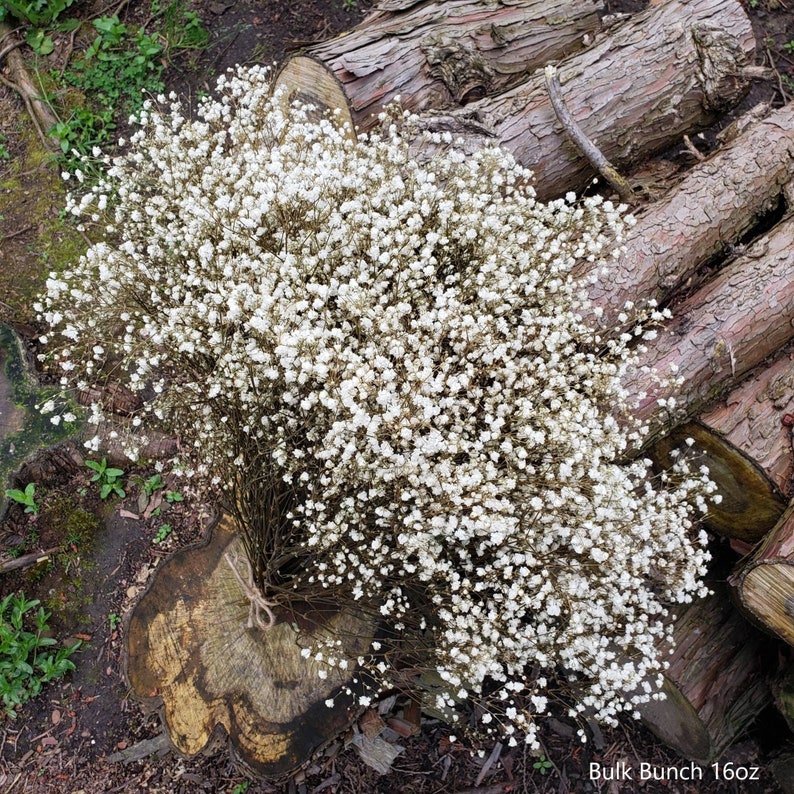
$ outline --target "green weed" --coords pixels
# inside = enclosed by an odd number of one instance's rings
[[[153,540],[154,544],[160,544],[164,542],[172,532],[172,527],[168,524],[162,524],[159,528]]]
[[[61,13],[73,4],[75,0],[25,0],[21,2],[17,0],[0,0],[0,22],[10,17],[37,27],[51,25]]]
[[[112,492],[123,499],[126,495],[121,483],[121,478],[124,474],[123,470],[117,468],[109,467],[107,463],[107,459],[103,458],[101,462],[86,460],[85,465],[96,473],[89,480],[98,484],[100,488],[100,498],[105,501]]]
[[[57,641],[44,635],[49,630],[48,622],[50,615],[40,605],[40,600],[28,601],[23,593],[12,593],[5,597],[0,604],[0,700],[6,715],[13,720],[22,705],[41,691],[43,684],[58,678],[75,667],[68,657],[77,649],[78,645],[53,649]]]
[[[4,492],[6,497],[20,504],[25,505],[25,513],[39,514],[39,507],[35,499],[35,484],[31,482],[26,487],[24,491],[17,489],[8,489]]]

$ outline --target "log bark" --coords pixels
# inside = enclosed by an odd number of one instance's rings
[[[753,553],[730,578],[730,583],[735,587],[741,606],[771,632],[794,646],[794,503],[786,510],[777,524]]]
[[[794,103],[774,111],[765,119],[757,122],[710,158],[692,168],[681,182],[639,216],[637,225],[627,234],[625,253],[590,290],[590,299],[604,311],[599,324],[605,328],[614,327],[626,301],[632,301],[638,305],[652,299],[660,302],[672,290],[694,275],[703,264],[723,254],[727,248],[751,230],[761,215],[775,207],[786,184],[794,178]]]
[[[250,602],[224,555],[242,555],[242,545],[231,518],[223,516],[204,545],[179,551],[157,570],[149,587],[130,615],[126,633],[126,674],[132,690],[143,700],[160,708],[172,743],[177,751],[191,756],[205,749],[219,732],[227,733],[233,754],[255,773],[276,779],[293,771],[315,751],[352,723],[352,699],[344,693],[353,674],[354,660],[347,671],[329,667],[326,678],[319,677],[320,663],[302,656],[300,647],[313,637],[339,637],[344,642],[339,654],[353,660],[368,651],[374,627],[364,618],[329,607],[282,612],[276,608],[277,623],[267,631],[247,624]],[[327,698],[335,700],[332,708],[326,705]]]
[[[47,148],[54,149],[58,147],[58,141],[50,136],[50,132],[56,124],[57,120],[49,106],[42,98],[42,89],[34,84],[23,58],[16,48],[7,53],[6,59],[9,69],[10,80],[6,81],[10,87],[17,91],[23,100],[30,116],[42,142]],[[14,35],[13,29],[5,22],[0,22],[0,39],[11,40]]]
[[[794,497],[794,453],[792,449],[792,429],[791,422],[794,417],[794,349],[789,347],[770,364],[765,364],[727,395],[722,401],[700,417],[700,422],[754,461],[774,485],[784,501]]]
[[[794,264],[794,218],[789,218],[759,239],[744,254],[722,270],[718,275],[674,309],[675,318],[648,346],[641,358],[641,364],[667,376],[674,367],[683,381],[683,386],[650,384],[648,374],[640,369],[625,380],[624,385],[630,393],[643,394],[634,413],[638,418],[649,421],[653,432],[661,431],[667,423],[678,424],[733,387],[756,366],[769,356],[778,353],[794,336],[794,281],[790,278]],[[670,411],[659,410],[658,399],[675,400],[675,409]]]
[[[700,421],[684,423],[660,439],[650,448],[649,455],[658,471],[668,470],[673,464],[672,452],[686,450],[687,459],[694,470],[706,465],[710,476],[717,486],[717,492],[722,498],[719,503],[709,502],[708,512],[702,521],[707,528],[725,537],[751,545],[760,541],[777,523],[785,510],[787,501],[763,468],[756,460],[708,425]],[[686,439],[695,441],[690,450],[687,446]]]
[[[659,739],[685,757],[699,763],[708,763],[718,757],[772,700],[761,667],[765,638],[753,629],[733,608],[724,587],[717,586],[714,593],[690,606],[676,619],[674,631],[675,651],[669,656],[670,666],[666,673],[663,689],[667,699],[650,702],[639,707],[642,720]]]
[[[666,148],[686,133],[706,127],[741,98],[749,85],[743,70],[753,56],[755,45],[750,23],[738,0],[669,0],[631,18],[603,40],[583,52],[568,57],[558,68],[563,96],[583,132],[616,168],[623,168]],[[421,113],[417,131],[449,132],[471,151],[493,143],[506,147],[521,164],[533,170],[538,198],[546,200],[583,187],[593,173],[591,166],[565,134],[555,116],[545,87],[543,73],[536,73],[524,83],[494,98],[486,98],[445,114]],[[430,151],[424,142],[416,147]]]
[[[347,106],[353,124],[365,131],[377,123],[377,114],[399,94],[402,107],[413,111],[459,105],[512,88],[542,65],[584,47],[583,37],[600,29],[599,11],[603,4],[589,0],[505,0],[484,3],[479,0],[452,0],[424,2],[404,0],[379,7],[352,31],[315,46],[289,60],[278,76],[276,84],[320,107]]]
[[[51,555],[59,551],[59,547],[54,547],[43,551],[32,553],[15,558],[0,561],[0,574],[15,570],[22,569],[48,561]]]
[[[670,450],[683,448],[686,437],[692,437],[696,442],[690,453],[696,465],[706,465],[722,496],[722,503],[710,506],[705,522],[707,527],[728,537],[752,544],[761,541],[777,524],[794,492],[794,459],[791,422],[794,418],[794,350],[789,348],[771,364],[764,363],[721,401],[699,417],[698,421],[681,426],[655,444],[650,454],[660,468],[670,466]]]

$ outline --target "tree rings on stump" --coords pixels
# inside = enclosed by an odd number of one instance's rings
[[[232,518],[223,515],[204,545],[179,551],[162,566],[130,616],[127,634],[127,676],[132,689],[140,698],[159,704],[174,749],[188,756],[204,750],[222,727],[227,733],[233,753],[254,773],[275,779],[293,772],[319,748],[348,727],[354,717],[351,697],[345,693],[358,657],[368,651],[373,634],[373,623],[350,611],[304,609],[300,615],[276,609],[276,624],[271,628],[248,627],[250,602],[224,555],[244,555]],[[323,668],[313,657],[302,657],[301,649],[325,638],[342,639],[343,649],[336,655],[350,660],[347,671],[334,667]],[[324,702],[333,698],[332,708]]]
[[[658,470],[670,469],[674,461],[671,453],[675,450],[683,451],[693,470],[705,465],[722,498],[721,503],[709,502],[708,512],[702,521],[709,529],[725,537],[755,544],[775,526],[785,509],[785,500],[773,482],[754,461],[712,430],[698,422],[690,422],[678,427],[655,443],[648,453]],[[685,442],[690,437],[694,443],[690,449]]]

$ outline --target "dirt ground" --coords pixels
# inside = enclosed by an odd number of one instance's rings
[[[771,707],[751,731],[721,759],[757,773],[757,781],[717,780],[713,770],[705,769],[702,780],[592,781],[589,766],[638,768],[643,761],[659,770],[684,768],[684,761],[658,743],[641,725],[630,721],[613,730],[592,729],[589,743],[581,744],[564,718],[549,720],[544,734],[546,767],[520,748],[495,753],[493,744],[449,743],[452,727],[423,715],[417,726],[407,716],[416,713],[404,698],[384,702],[381,717],[415,735],[393,737],[402,750],[389,774],[381,775],[362,762],[346,735],[337,739],[292,779],[275,784],[255,780],[238,765],[222,737],[203,756],[185,760],[163,745],[160,715],[145,712],[128,692],[123,674],[123,621],[160,560],[176,549],[200,539],[210,517],[200,494],[184,494],[184,501],[156,505],[143,494],[142,483],[153,472],[128,469],[124,481],[139,479],[123,500],[101,500],[89,481],[80,445],[71,441],[34,459],[19,482],[34,479],[43,498],[40,515],[32,518],[14,504],[0,524],[0,561],[10,548],[55,549],[48,564],[0,575],[0,596],[21,588],[52,611],[52,631],[59,640],[80,641],[75,671],[27,704],[15,721],[0,719],[0,792],[92,794],[102,792],[328,792],[332,794],[451,794],[511,792],[778,792],[769,765],[794,745],[786,724]],[[0,142],[8,156],[0,161],[0,322],[12,325],[33,350],[38,333],[32,304],[49,268],[73,257],[85,245],[81,235],[59,218],[66,192],[56,169],[30,141],[35,137],[18,97],[6,84],[0,85]],[[210,89],[218,73],[239,63],[282,61],[288,53],[354,26],[372,3],[362,0],[350,5],[341,0],[199,0],[191,4],[210,30],[210,46],[199,55],[178,59],[167,68],[167,85],[188,98]],[[746,0],[759,43],[757,62],[773,69],[771,79],[757,82],[743,109],[760,100],[782,105],[794,91],[794,9],[780,0]],[[116,7],[123,18],[146,18],[146,0],[95,7],[98,16]],[[641,0],[606,2],[607,11],[635,11],[647,5]],[[59,39],[52,60],[63,55],[65,43]],[[171,531],[157,543],[166,522]]]

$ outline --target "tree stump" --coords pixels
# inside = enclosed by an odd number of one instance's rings
[[[670,146],[686,133],[708,126],[742,97],[749,85],[745,64],[754,57],[755,44],[749,19],[737,0],[667,0],[630,19],[592,47],[566,58],[558,67],[562,93],[575,121],[612,164],[621,169]],[[471,150],[498,143],[510,151],[521,164],[533,170],[535,188],[541,201],[580,189],[594,173],[592,167],[566,135],[551,106],[542,73],[536,73],[522,84],[495,97],[488,97],[446,114],[420,113],[419,131],[448,132]]]
[[[772,700],[760,665],[765,638],[753,629],[734,609],[724,586],[716,586],[713,594],[691,605],[675,621],[674,635],[675,645],[663,687],[667,699],[648,703],[639,707],[642,720],[659,739],[685,757],[696,762],[708,763],[717,758]]]
[[[277,623],[268,630],[248,626],[250,602],[225,557],[244,554],[231,517],[222,517],[204,545],[179,551],[158,569],[149,588],[131,613],[126,634],[126,673],[132,690],[143,700],[160,707],[174,749],[189,756],[204,750],[222,729],[239,761],[255,773],[275,779],[294,771],[315,751],[347,727],[354,717],[351,698],[345,693],[358,657],[367,652],[374,632],[372,625],[360,616],[326,606],[292,612],[276,611]],[[331,636],[342,638],[344,645],[340,655],[351,660],[347,673],[335,667],[324,670],[319,662],[300,653],[310,640]],[[334,699],[332,708],[325,704],[326,699]]]
[[[726,248],[750,231],[760,216],[775,206],[785,185],[794,178],[794,103],[774,111],[766,118],[751,125],[746,131],[701,163],[689,170],[682,181],[640,215],[637,225],[630,230],[625,243],[626,251],[605,276],[591,287],[590,299],[604,311],[599,322],[603,328],[615,327],[617,317],[628,300],[640,304],[652,299],[662,301],[675,287],[694,275],[700,266],[724,253]]]
[[[736,589],[740,604],[753,617],[771,632],[794,646],[794,505],[790,505],[783,514],[778,523],[751,555],[731,577],[730,582]]]
[[[378,5],[374,12],[348,33],[309,48],[305,53],[291,57],[280,72],[276,83],[318,107],[348,107],[353,124],[366,132],[377,122],[377,114],[399,94],[402,107],[414,111],[459,105],[512,88],[545,63],[556,60],[584,46],[583,37],[600,29],[601,3],[585,0],[517,0],[489,4],[474,0],[452,0],[424,2],[401,0]]]
[[[669,418],[657,405],[658,399],[675,400],[676,406],[671,418],[677,423],[695,414],[707,404],[737,385],[755,366],[784,347],[794,335],[791,319],[794,314],[794,281],[790,278],[794,265],[794,218],[788,218],[753,243],[744,254],[722,270],[703,287],[674,308],[675,319],[647,345],[647,351],[641,358],[641,364],[667,376],[674,366],[684,385],[649,385],[647,373],[637,369],[624,383],[630,393],[645,393],[634,413],[641,419],[648,420],[656,431],[661,431]]]

